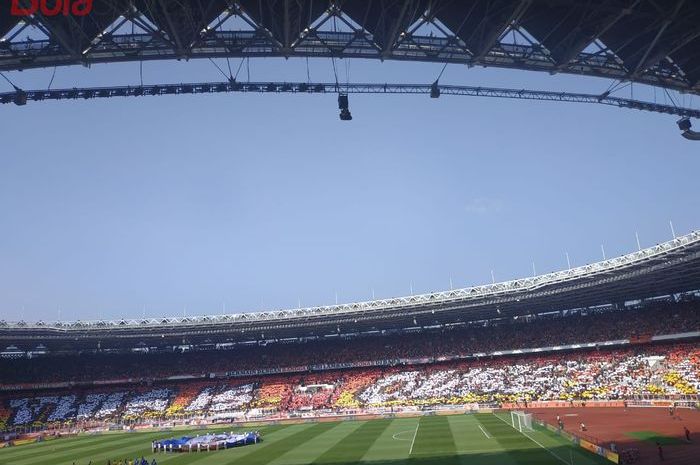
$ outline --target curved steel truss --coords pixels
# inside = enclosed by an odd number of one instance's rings
[[[422,311],[433,312],[437,306],[446,312],[452,306],[464,308],[471,304],[484,306],[484,298],[495,302],[520,301],[520,296],[529,295],[529,299],[601,285],[613,287],[619,282],[657,272],[665,272],[669,267],[680,266],[686,263],[697,263],[700,253],[700,231],[695,231],[687,235],[680,236],[670,241],[615,258],[578,267],[537,276],[498,283],[424,294],[336,305],[274,311],[232,314],[135,319],[38,323],[0,321],[0,329],[35,330],[49,329],[77,333],[93,329],[98,331],[130,328],[159,329],[166,327],[210,327],[219,325],[225,328],[234,323],[277,324],[280,328],[294,320],[301,321],[303,325],[312,326],[314,317],[336,317],[354,319],[375,318],[378,311],[390,311],[417,316]],[[690,287],[683,291],[694,290],[698,287]],[[693,285],[700,284],[694,278]]]
[[[232,57],[330,57],[450,63],[589,75],[638,82],[700,95],[700,2],[680,0],[660,2],[653,0],[580,1],[563,0],[237,0],[95,0],[91,15],[83,17],[45,17],[38,13],[28,18],[11,17],[8,2],[2,2],[0,14],[0,71],[130,61]]]
[[[581,103],[592,103],[675,115],[687,118],[700,118],[700,110],[650,102],[610,96],[609,94],[596,95],[592,94],[467,86],[412,84],[369,84],[365,83],[351,84],[317,83],[257,82],[239,83],[235,82],[217,82],[213,83],[167,84],[132,86],[80,88],[45,90],[18,90],[14,92],[0,93],[0,104],[14,103],[22,105],[29,101],[88,99],[115,97],[126,97],[233,92],[289,93],[394,94],[404,94],[453,95]]]

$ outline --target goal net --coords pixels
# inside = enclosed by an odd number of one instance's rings
[[[520,432],[529,431],[533,431],[532,424],[532,415],[521,411],[511,411],[511,420],[513,428]]]

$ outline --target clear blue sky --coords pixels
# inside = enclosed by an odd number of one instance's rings
[[[40,320],[75,319],[134,317],[189,313],[195,314],[248,311],[334,303],[368,299],[408,294],[412,282],[415,293],[449,288],[450,276],[457,287],[490,282],[492,268],[498,281],[531,275],[533,260],[539,273],[565,268],[567,250],[574,266],[600,260],[602,242],[609,257],[636,249],[635,230],[644,247],[670,239],[669,219],[679,235],[700,227],[700,145],[681,139],[674,117],[598,106],[452,97],[433,100],[425,96],[349,96],[353,122],[339,122],[335,96],[256,95],[222,94],[43,103],[0,106],[3,140],[0,152],[0,318]],[[457,65],[448,67],[441,82],[601,92],[610,81],[493,69],[470,69]],[[352,81],[431,83],[440,71],[441,65],[354,61],[348,70]],[[58,70],[52,87],[138,83],[138,63]],[[222,77],[209,61],[183,63],[144,63],[144,83],[217,80]],[[251,60],[251,80],[306,80],[306,62],[297,60]],[[8,74],[22,88],[46,88],[52,70]],[[311,61],[311,80],[331,80],[332,70],[329,60]],[[341,60],[337,66],[344,79],[347,65]]]

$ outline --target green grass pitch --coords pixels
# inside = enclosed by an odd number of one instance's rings
[[[194,431],[112,433],[88,435],[9,448],[0,449],[0,465],[88,465],[89,461],[94,465],[106,465],[107,461],[145,456],[149,461],[155,457],[159,465],[269,465],[338,464],[410,465],[414,464],[507,465],[589,465],[610,464],[604,459],[574,446],[562,438],[538,427],[526,436],[513,429],[507,422],[510,418],[505,414],[477,414],[473,415],[431,416],[411,418],[273,425],[259,428],[263,436],[262,443],[227,450],[196,453],[152,453],[149,446],[152,440],[183,435]],[[231,430],[230,426],[209,431]]]

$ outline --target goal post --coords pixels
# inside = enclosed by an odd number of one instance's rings
[[[532,431],[532,414],[527,413],[520,411],[511,411],[511,423],[513,428],[520,432]]]

